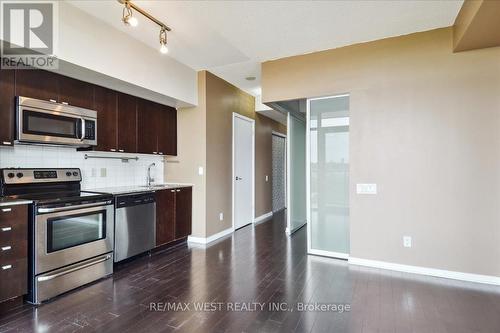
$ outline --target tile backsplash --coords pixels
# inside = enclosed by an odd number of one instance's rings
[[[91,151],[87,152],[78,152],[74,148],[26,145],[18,145],[14,147],[0,147],[0,168],[8,168],[12,167],[19,168],[80,168],[82,171],[82,189],[89,189],[107,187],[138,185],[146,185],[147,169],[148,165],[154,162],[156,164],[151,170],[156,183],[162,183],[164,178],[164,157],[151,155],[118,153],[95,152]],[[96,156],[108,156],[115,157],[126,156],[139,157],[139,161],[131,160],[125,163],[117,159],[85,159],[85,154]]]

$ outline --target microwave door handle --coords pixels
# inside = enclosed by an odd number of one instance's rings
[[[84,118],[80,118],[81,120],[81,134],[80,141],[84,141],[85,137],[85,120]]]

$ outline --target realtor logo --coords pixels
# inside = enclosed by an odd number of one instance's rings
[[[35,67],[49,69],[57,68],[57,59],[54,55],[57,38],[56,29],[56,17],[57,1],[0,1],[1,5],[1,16],[2,20],[1,29],[1,33],[2,45],[1,49],[2,61],[2,68],[31,68]]]

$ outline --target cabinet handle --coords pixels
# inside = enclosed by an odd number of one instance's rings
[[[163,155],[163,152],[159,152],[160,155]]]
[[[12,208],[4,208],[3,207],[2,212],[11,212],[12,210]]]
[[[182,190],[178,189],[177,188],[176,192],[180,192]]]
[[[2,270],[7,270],[12,268],[12,265],[4,265],[6,266],[2,266]]]
[[[116,152],[116,149],[110,149],[111,152]]]
[[[7,251],[12,249],[12,247],[10,246],[5,246],[0,249],[3,251]]]
[[[12,228],[10,227],[4,227],[0,230],[2,230],[2,232],[7,232],[12,230]]]
[[[65,105],[69,105],[69,103],[67,102],[62,102],[61,104]]]
[[[119,152],[124,152],[124,150],[122,149],[120,149]]]
[[[56,103],[58,102],[54,99],[49,99],[50,102]]]
[[[2,144],[5,145],[12,145],[12,142],[8,141],[3,141]]]
[[[153,154],[159,154],[157,152],[153,152]]]
[[[176,192],[174,191],[176,190],[171,190],[172,193]]]

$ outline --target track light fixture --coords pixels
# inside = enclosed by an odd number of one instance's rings
[[[161,27],[159,36],[160,46],[160,52],[164,54],[168,53],[167,40],[167,33],[165,28],[163,27]]]
[[[122,14],[122,21],[127,25],[131,25],[129,26],[135,27],[138,25],[138,21],[134,16],[133,18],[133,13],[129,3],[127,2],[126,1]]]
[[[148,13],[133,3],[129,0],[118,0],[118,2],[124,5],[122,19],[122,21],[126,24],[134,27],[138,25],[138,21],[133,15],[133,9],[150,20],[160,26],[159,43],[160,41],[160,52],[164,54],[168,53],[167,40],[167,32],[172,30],[171,28]]]

